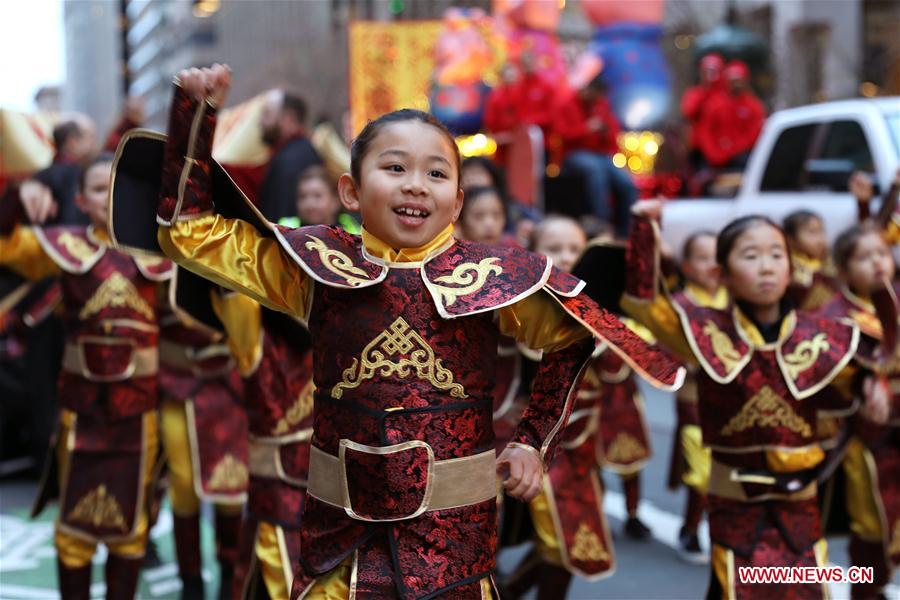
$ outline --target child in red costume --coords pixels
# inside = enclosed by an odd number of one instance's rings
[[[186,268],[273,308],[307,320],[314,342],[314,420],[307,493],[301,525],[301,556],[292,596],[415,598],[444,594],[456,598],[491,597],[496,541],[496,471],[503,473],[509,494],[530,500],[540,489],[543,462],[552,457],[556,435],[564,426],[571,404],[570,395],[597,336],[633,365],[666,384],[677,385],[683,373],[668,356],[650,348],[580,292],[581,281],[555,270],[545,258],[510,248],[455,241],[451,235],[464,198],[459,186],[459,158],[452,136],[431,116],[411,109],[390,113],[367,125],[353,144],[351,170],[338,181],[344,209],[363,214],[364,228],[360,238],[329,226],[255,229],[249,222],[215,215],[210,174],[215,165],[210,154],[216,111],[230,88],[230,71],[219,66],[182,72],[173,103],[158,210],[160,246]],[[537,375],[530,404],[511,443],[495,458],[491,424],[492,366],[501,333],[545,351],[545,361]]]

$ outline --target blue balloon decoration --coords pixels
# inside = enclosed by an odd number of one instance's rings
[[[483,110],[491,88],[481,81],[471,83],[441,86],[437,83],[433,83],[429,99],[431,113],[448,127],[454,135],[468,135],[476,133],[480,130],[483,118]]]
[[[614,111],[625,129],[632,130],[650,129],[661,122],[668,110],[671,99],[670,75],[660,44],[662,29],[659,25],[623,22],[597,27],[587,50],[601,57],[603,63],[602,79],[607,85],[607,95]]]

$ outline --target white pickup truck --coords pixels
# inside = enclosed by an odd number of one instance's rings
[[[900,162],[900,97],[857,99],[824,103],[779,111],[769,117],[751,154],[737,195],[732,198],[679,199],[666,202],[663,207],[662,221],[664,241],[674,252],[680,253],[684,241],[691,233],[701,229],[717,232],[733,219],[747,214],[763,214],[779,222],[787,214],[798,209],[809,209],[822,215],[831,242],[843,230],[857,221],[857,204],[847,189],[847,182],[854,169],[871,173],[881,194],[888,189]]]

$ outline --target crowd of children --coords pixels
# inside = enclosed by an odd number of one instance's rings
[[[668,485],[688,489],[680,546],[685,560],[710,563],[708,598],[828,597],[824,584],[750,584],[735,576],[741,566],[825,566],[825,537],[830,494],[845,494],[852,564],[874,567],[875,581],[853,585],[854,598],[879,598],[900,558],[900,411],[896,397],[898,304],[892,251],[893,219],[870,220],[866,212],[829,247],[822,220],[812,211],[797,211],[778,223],[760,215],[738,218],[719,232],[695,231],[664,274],[659,200],[631,205],[627,240],[611,224],[538,213],[509,196],[501,169],[485,157],[461,160],[452,135],[432,116],[411,109],[389,113],[367,124],[352,144],[350,169],[336,181],[317,164],[299,175],[295,188],[296,216],[269,223],[210,157],[217,112],[230,87],[230,71],[218,65],[179,73],[166,138],[125,133],[116,159],[103,154],[85,168],[76,202],[91,225],[40,226],[48,207],[40,193],[21,197],[32,224],[0,222],[0,264],[29,279],[56,277],[61,285],[64,348],[60,378],[60,416],[37,509],[55,492],[60,496],[55,541],[62,598],[90,598],[91,559],[99,542],[107,545],[107,598],[134,598],[148,537],[161,464],[167,474],[183,598],[202,598],[199,502],[213,502],[221,598],[519,598],[536,588],[538,599],[563,598],[573,575],[600,580],[617,568],[613,536],[604,512],[604,473],[621,477],[626,505],[625,536],[645,540],[652,532],[639,516],[640,472],[653,455],[638,380],[678,393]],[[592,251],[621,258],[622,290],[601,308],[596,288],[617,285],[606,273],[578,270]],[[511,573],[496,572],[499,546],[515,541],[526,513],[533,549]],[[139,159],[150,143],[163,154],[161,172]],[[872,195],[860,174],[852,187],[863,207]],[[709,552],[698,527],[705,513],[709,520]],[[135,217],[120,231],[110,212]],[[142,204],[155,212],[155,222],[140,223]]]

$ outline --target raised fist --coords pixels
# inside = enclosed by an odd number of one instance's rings
[[[221,108],[231,87],[231,71],[228,66],[216,63],[210,68],[193,68],[180,71],[177,76],[179,84],[188,94],[198,100],[208,99],[213,106]]]

